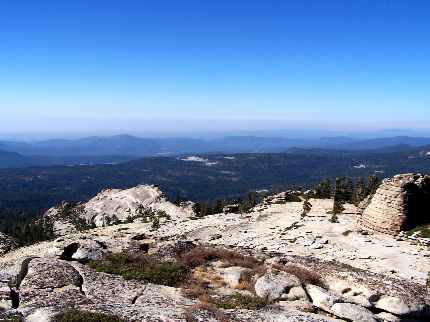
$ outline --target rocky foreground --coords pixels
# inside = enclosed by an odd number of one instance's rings
[[[17,249],[13,241],[6,236],[0,236],[1,247],[0,270],[1,287],[0,296],[4,319],[11,316],[26,321],[61,321],[61,314],[73,308],[78,312],[99,312],[118,319],[102,321],[423,321],[430,320],[430,298],[426,284],[430,267],[430,251],[427,239],[403,234],[393,236],[363,229],[357,222],[356,208],[345,204],[345,211],[334,220],[330,212],[333,200],[310,199],[311,208],[304,212],[304,202],[266,202],[243,214],[229,213],[196,218],[188,204],[178,207],[168,202],[156,187],[141,186],[127,190],[107,190],[87,203],[68,210],[66,217],[63,206],[51,209],[45,217],[52,221],[57,235],[55,240]]]

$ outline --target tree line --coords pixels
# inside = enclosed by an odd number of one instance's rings
[[[5,234],[14,238],[20,246],[30,245],[36,242],[48,240],[54,237],[52,224],[39,217],[40,215],[29,210],[9,209],[0,209],[0,231]]]

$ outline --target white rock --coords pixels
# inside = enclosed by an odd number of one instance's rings
[[[323,245],[319,243],[315,242],[317,243],[313,243],[310,247],[312,249],[319,249],[323,248]]]
[[[349,303],[335,303],[331,308],[331,312],[337,316],[343,318],[357,322],[377,322],[373,313],[367,309],[358,305]]]
[[[282,272],[276,273],[271,272],[265,274],[256,281],[255,287],[255,291],[258,296],[262,298],[267,298],[269,301],[278,299],[284,293],[290,288],[297,286],[301,284],[299,280],[296,276],[286,273]]]
[[[251,269],[235,266],[232,267],[222,268],[219,272],[224,281],[232,288],[236,288],[240,283],[242,278],[242,274],[250,270]]]
[[[55,315],[56,314],[52,311],[48,309],[38,309],[31,314],[27,316],[26,321],[29,322],[51,322]]]
[[[390,296],[386,295],[382,295],[379,299],[375,304],[375,307],[394,314],[399,315],[407,315],[412,314],[418,312],[423,312],[425,309],[424,304],[419,303],[413,304],[408,304],[402,299],[398,297]]]
[[[399,317],[387,312],[382,312],[375,315],[378,319],[379,319],[385,322],[401,322],[401,318],[399,318]]]
[[[314,307],[310,301],[306,300],[294,300],[292,301],[280,301],[279,300],[278,305],[287,310],[297,310],[305,312],[312,312],[314,308]]]
[[[103,255],[103,248],[96,242],[92,241],[89,243],[87,243],[83,245],[80,245],[77,251],[72,255],[72,259],[79,260],[77,261],[97,260],[101,259]]]
[[[324,289],[318,286],[312,285],[307,285],[306,290],[309,296],[311,297],[313,305],[319,308],[330,312],[333,305],[341,301],[340,297],[335,294]]]
[[[3,310],[7,310],[12,308],[11,290],[9,286],[5,283],[4,282],[0,282],[0,311]]]
[[[286,296],[284,296],[282,297],[290,301],[301,300],[307,300],[307,295],[305,291],[302,286],[296,286],[291,288]]]
[[[331,278],[332,279],[326,279],[326,283],[330,291],[332,291],[337,294],[341,295],[345,300],[345,302],[357,304],[364,307],[369,308],[373,307],[373,305],[369,299],[369,298],[376,293],[373,292],[363,285],[359,284],[352,283],[349,281]]]

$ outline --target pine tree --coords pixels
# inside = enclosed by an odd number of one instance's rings
[[[315,189],[315,194],[316,198],[324,199],[328,199],[331,198],[332,194],[332,188],[331,183],[329,179],[326,179],[322,181],[321,182]]]
[[[380,179],[377,176],[373,175],[368,177],[368,184],[367,195],[373,195],[376,191],[380,185],[381,183]]]
[[[254,192],[252,192],[248,194],[248,199],[249,207],[252,208],[256,206],[257,202],[256,197],[256,193]]]
[[[356,206],[357,205],[365,199],[367,195],[367,189],[366,184],[364,178],[361,177],[357,180],[354,193],[353,202]]]
[[[338,214],[342,213],[344,209],[343,204],[345,202],[345,198],[346,184],[345,186],[346,179],[343,177],[337,177],[335,183],[335,189],[333,207],[333,212],[332,210],[333,215],[332,218],[333,222],[337,222],[337,214]]]
[[[200,203],[198,202],[196,202],[192,207],[193,212],[194,212],[196,217],[200,216],[201,211],[202,207]]]
[[[352,182],[351,178],[348,177],[344,179],[344,201],[347,202],[352,202],[354,193],[353,180]]]
[[[312,204],[308,201],[310,200],[306,199],[303,204],[303,206],[302,217],[306,216],[311,210],[312,208]]]
[[[213,209],[213,213],[216,214],[218,213],[222,213],[224,208],[224,201],[222,200],[217,200]]]

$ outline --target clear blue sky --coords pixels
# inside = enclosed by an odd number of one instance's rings
[[[0,127],[6,132],[80,130],[91,124],[95,130],[136,130],[140,124],[149,129],[173,129],[215,127],[222,130],[224,118],[227,130],[237,125],[242,128],[302,126],[337,127],[426,127],[430,120],[430,1],[421,0],[314,0],[279,1],[225,0],[208,1],[196,0],[152,0],[107,0],[39,1],[1,0],[0,6]]]

